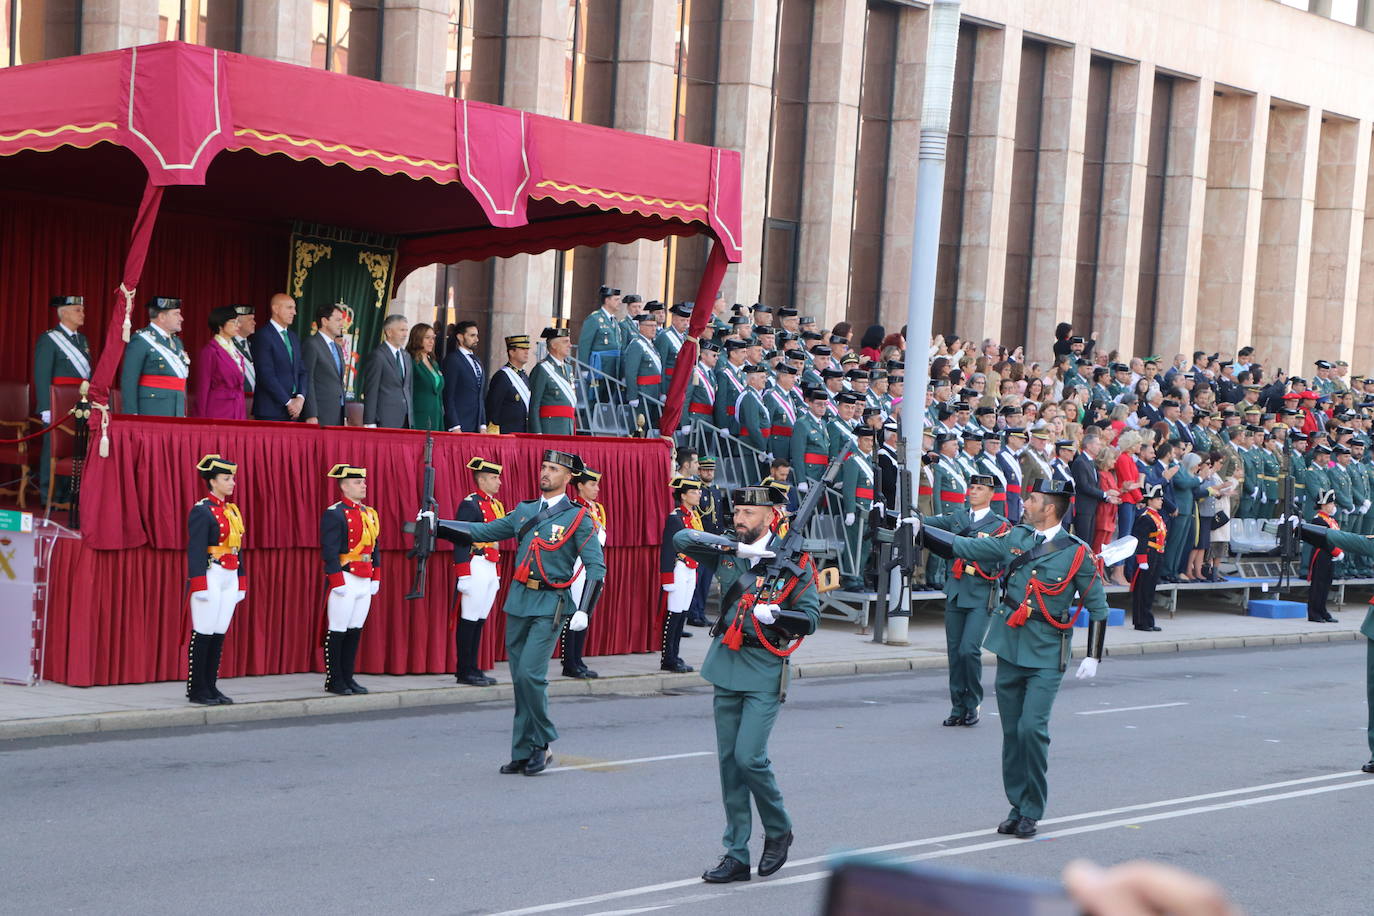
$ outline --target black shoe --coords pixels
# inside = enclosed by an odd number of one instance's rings
[[[971,710],[973,711],[966,712],[962,718],[960,724],[964,726],[969,727],[976,725],[980,720],[980,716],[978,710]]]
[[[1010,835],[1015,832],[1017,825],[1020,820],[1019,816],[1010,816],[998,825],[996,829],[997,834]]]
[[[529,759],[514,759],[506,764],[501,766],[499,772],[505,775],[519,774],[524,771]]]
[[[326,687],[326,691],[332,694],[344,696],[356,694],[351,686],[341,680]]]
[[[674,662],[667,662],[661,663],[660,668],[662,671],[674,673],[688,673],[694,671],[694,668],[679,660]]]
[[[1013,835],[1017,838],[1025,839],[1035,836],[1037,832],[1037,823],[1036,819],[1022,816],[1017,820]]]
[[[595,676],[595,673],[589,673],[588,669],[583,668],[575,669],[564,667],[562,671],[563,676],[575,679],[587,679]]]
[[[793,841],[793,835],[790,831],[783,836],[776,838],[765,838],[764,848],[759,861],[758,874],[762,877],[770,876],[779,870],[787,860],[789,848]]]
[[[491,677],[484,672],[479,671],[477,675],[484,680],[486,686],[491,686],[498,683],[496,679]]]
[[[456,676],[456,682],[461,685],[480,687],[490,686],[495,681],[480,674],[468,674]]]
[[[527,776],[533,776],[544,771],[553,761],[553,756],[547,747],[535,749],[523,768],[523,774]]]
[[[1327,614],[1322,620],[1322,622],[1333,623],[1338,623],[1339,621],[1333,615]]]
[[[709,625],[705,618],[697,619],[689,619],[686,622],[686,626],[695,627],[706,627]]]
[[[694,634],[691,633],[684,630],[680,635],[680,638],[693,638]]]
[[[702,880],[708,883],[726,883],[751,880],[751,871],[748,865],[742,863],[727,854],[721,858],[719,865],[702,873]]]
[[[1374,774],[1374,760],[1371,760],[1362,766],[1362,772],[1367,773]]]
[[[349,686],[354,694],[362,695],[369,693],[368,689],[359,684],[351,678],[349,680]]]
[[[941,724],[945,727],[963,725],[963,714],[955,713],[947,717]]]
[[[1134,626],[1133,628],[1138,631],[1147,632],[1159,632],[1163,630],[1158,626]]]
[[[599,676],[597,672],[588,668],[584,665],[580,670],[580,676],[585,679],[597,679]]]

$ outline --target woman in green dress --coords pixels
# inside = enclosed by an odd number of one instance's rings
[[[444,379],[435,359],[434,354],[436,335],[432,325],[419,323],[412,327],[406,349],[415,365],[412,375],[412,399],[414,414],[414,428],[423,430],[444,431],[444,412],[443,401]]]

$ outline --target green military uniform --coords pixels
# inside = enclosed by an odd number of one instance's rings
[[[1316,511],[1316,499],[1322,491],[1331,488],[1331,482],[1328,472],[1329,466],[1328,451],[1322,450],[1313,454],[1308,461],[1304,475],[1305,497],[1301,512],[1304,518],[1312,517]]]
[[[573,435],[575,431],[576,380],[570,361],[560,363],[551,356],[545,356],[534,368],[530,375],[530,400],[529,429],[531,433],[545,435]]]
[[[1080,595],[1093,623],[1089,635],[1089,653],[1101,650],[1094,647],[1094,636],[1103,633],[1109,610],[1089,546],[1063,529],[1046,545],[1041,535],[1029,525],[1020,525],[1001,538],[953,537],[952,555],[987,567],[1015,565],[1007,570],[1005,598],[993,611],[985,646],[997,655],[996,693],[1003,734],[1002,766],[1004,787],[1011,809],[1011,817],[1038,820],[1043,814],[1046,800],[1050,713],[1062,679],[1073,636],[1072,616]],[[1022,617],[1021,608],[1030,608],[1022,626],[1011,625]],[[1064,589],[1055,595],[1040,589]]]
[[[185,417],[186,381],[189,374],[190,358],[178,335],[170,335],[149,324],[133,334],[124,354],[121,381],[124,413],[150,416]],[[159,299],[154,302],[177,303],[158,309],[164,311],[180,307],[180,299]]]
[[[769,452],[770,436],[772,426],[770,413],[763,399],[763,393],[750,387],[739,396],[736,406],[736,417],[738,424],[738,439],[760,452]]]
[[[791,438],[789,459],[792,465],[793,475],[798,484],[818,481],[823,476],[829,460],[829,439],[826,429],[826,421],[822,418],[818,419],[809,411],[798,416]]]
[[[749,841],[752,830],[751,795],[769,840],[789,836],[792,825],[771,767],[766,746],[782,700],[786,662],[759,644],[749,610],[738,599],[756,580],[750,559],[721,554],[717,548],[704,545],[704,533],[686,529],[673,536],[675,549],[697,560],[699,571],[712,569],[724,596],[733,599],[723,612],[700,672],[714,687],[714,713],[722,794],[726,816],[723,843],[728,855],[746,866],[750,863]],[[813,579],[802,579],[778,602],[784,611],[800,612],[808,623],[803,632],[813,632],[819,620],[819,601]],[[727,647],[721,636],[732,632],[737,621],[744,638],[738,650]],[[735,492],[735,505],[760,503],[759,494],[747,496],[760,487]],[[768,547],[777,547],[777,538],[769,536]],[[775,633],[769,637],[776,644],[780,637]]]
[[[579,333],[577,358],[591,367],[599,366],[606,375],[617,379],[621,378],[621,355],[628,340],[625,326],[603,308],[599,308],[584,319]]]
[[[505,637],[515,701],[511,761],[525,761],[559,736],[548,714],[547,669],[564,620],[577,611],[568,588],[579,560],[583,567],[585,605],[589,593],[594,596],[607,571],[593,513],[559,493],[546,513],[543,498],[521,502],[507,515],[492,522],[464,523],[463,534],[454,539],[480,543],[505,541],[523,532],[514,556],[516,569],[503,608],[507,616]],[[545,462],[557,457],[556,464],[564,465],[564,453],[545,452]],[[557,544],[553,549],[535,545],[536,539]],[[451,537],[445,526],[454,523],[440,523],[441,532]]]
[[[670,324],[662,329],[653,339],[653,344],[660,361],[663,372],[665,393],[674,373],[678,354],[685,341],[684,334],[678,331]],[[671,310],[674,315],[690,317],[690,309],[679,310],[679,306],[675,305]]]
[[[62,417],[51,417],[51,385],[78,385],[92,376],[89,343],[80,331],[70,331],[60,324],[39,336],[35,345],[34,364],[34,391],[37,411],[46,425],[54,420],[60,421]],[[48,483],[51,443],[51,435],[44,435],[39,468],[39,492],[45,495]],[[51,299],[51,307],[58,309],[85,304],[83,297],[59,296]],[[55,493],[58,502],[66,502],[66,493]]]
[[[1167,524],[1168,531],[1161,573],[1167,575],[1177,575],[1186,568],[1186,554],[1196,539],[1197,531],[1197,495],[1203,481],[1180,466],[1172,480],[1173,501],[1178,514]]]
[[[1346,469],[1351,482],[1351,492],[1354,509],[1345,526],[1346,530],[1362,535],[1368,533],[1370,510],[1365,509],[1364,504],[1371,499],[1371,483],[1370,470],[1371,466],[1361,461],[1351,463]],[[1366,576],[1370,568],[1368,559],[1363,554],[1349,554],[1346,565],[1353,575]]]
[[[638,417],[644,416],[648,429],[657,429],[661,410],[656,402],[663,401],[665,389],[661,360],[651,339],[638,332],[629,341],[622,356],[622,367],[624,375],[626,399],[635,417],[630,428],[638,429]]]
[[[1259,511],[1259,518],[1276,518],[1278,514],[1279,490],[1279,479],[1281,471],[1281,465],[1278,454],[1271,448],[1265,447],[1260,450],[1260,481],[1263,498]]]
[[[1292,478],[1293,484],[1292,488],[1293,504],[1288,513],[1301,512],[1304,505],[1306,490],[1305,482],[1307,467],[1307,460],[1305,455],[1293,448],[1291,444],[1285,454],[1285,464],[1281,468],[1281,474]]]
[[[827,422],[827,431],[828,439],[827,456],[832,459],[838,456],[842,458],[857,447],[852,429],[845,421],[840,420],[838,416],[830,416]]]
[[[716,390],[713,369],[708,367],[701,361],[690,367],[691,379],[685,401],[683,425],[713,424],[716,398]],[[709,351],[719,354],[720,346],[713,341],[702,341],[700,345],[703,352]]]
[[[720,429],[733,434],[737,433],[738,427],[735,415],[736,402],[746,385],[741,368],[737,368],[726,359],[717,363],[713,380],[716,388],[716,399],[714,407],[714,424]]]
[[[998,582],[1004,570],[1000,565],[981,566],[977,563],[958,560],[946,581],[945,624],[951,706],[951,712],[944,725],[976,724],[983,695],[981,683],[981,654],[992,608],[999,595]],[[1009,521],[989,508],[975,521],[971,511],[961,506],[950,513],[924,519],[924,526],[952,532],[960,537],[988,537],[1001,535],[1010,528]]]
[[[1204,456],[1213,449],[1213,437],[1210,431],[1203,423],[1198,423],[1190,427],[1190,434],[1193,441],[1195,451]]]
[[[864,571],[873,550],[873,536],[870,524],[870,516],[874,503],[873,438],[874,433],[871,428],[855,427],[854,433],[856,440],[861,437],[867,440],[870,449],[866,454],[856,448],[844,460],[841,470],[841,512],[844,524],[845,553],[842,558],[841,570],[845,586],[852,590],[864,590]]]
[[[942,457],[932,468],[934,481],[931,504],[933,515],[943,515],[962,509],[966,503],[967,483],[954,458]],[[944,558],[932,551],[928,555],[926,569],[927,582],[934,588],[943,588],[946,582],[948,564]]]
[[[1236,450],[1240,457],[1244,479],[1241,496],[1236,515],[1237,518],[1250,519],[1259,517],[1259,497],[1263,492],[1263,482],[1260,478],[1262,471],[1262,460],[1259,454],[1259,447],[1242,448],[1238,446]]]
[[[1348,529],[1350,516],[1354,509],[1353,492],[1353,484],[1348,466],[1344,466],[1337,461],[1329,469],[1327,473],[1330,481],[1330,488],[1335,491],[1337,509],[1336,520],[1341,529]]]

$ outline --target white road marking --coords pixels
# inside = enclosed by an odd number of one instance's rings
[[[1135,706],[1094,710],[1076,712],[1076,714],[1082,716],[1155,709],[1185,706],[1190,704],[1187,702],[1174,702],[1168,703]]]
[[[1040,820],[1040,826],[1118,815],[1241,795],[1246,795],[1362,775],[1361,770],[1334,773],[1101,810]],[[1357,781],[1213,805],[1126,819],[1040,834],[1041,838],[1051,838],[1211,811],[1360,786],[1374,786],[1374,780],[1367,777]],[[492,916],[517,916],[558,911],[689,887],[702,888],[699,876],[496,913]],[[978,830],[845,851],[844,856],[872,855],[989,836],[990,826]],[[1011,839],[927,853],[904,861],[970,852],[998,846],[1025,844],[1025,840]],[[734,890],[783,885],[818,879],[827,875],[828,870],[785,878],[774,878],[762,884],[734,884],[729,886]],[[834,859],[834,854],[789,861],[783,868],[790,869],[828,862]]]
[[[546,770],[545,773],[553,773],[570,771],[598,769],[662,761],[708,756],[715,756],[716,752],[712,751],[697,752],[628,759],[613,761],[552,767]]]

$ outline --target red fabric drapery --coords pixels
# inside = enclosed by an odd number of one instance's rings
[[[453,651],[449,620],[453,578],[446,553],[431,559],[424,601],[404,602],[411,578],[402,523],[414,516],[420,494],[423,433],[388,430],[362,430],[232,421],[205,422],[127,417],[111,422],[111,457],[91,462],[83,491],[84,541],[61,547],[48,627],[46,677],[77,685],[175,680],[185,676],[185,513],[204,490],[193,465],[205,452],[218,452],[240,463],[238,501],[247,522],[245,561],[250,583],[249,598],[239,607],[227,646],[225,676],[322,670],[318,647],[325,595],[317,532],[320,512],[338,497],[324,473],[333,463],[344,461],[369,467],[369,501],[382,517],[383,587],[373,605],[361,651],[359,669],[374,673],[418,673],[451,671]],[[509,505],[535,495],[539,457],[547,446],[572,450],[605,474],[602,493],[608,511],[607,590],[590,629],[588,654],[647,652],[659,646],[657,544],[670,503],[663,482],[670,473],[671,451],[663,441],[456,434],[435,434],[436,497],[446,515],[474,488],[467,460],[477,454],[504,465],[502,499]],[[483,664],[504,657],[504,616],[494,611],[483,641]]]
[[[698,341],[708,325],[712,312],[714,300],[728,264],[724,248],[718,240],[713,244],[699,286],[686,338],[678,355],[676,365],[680,368],[674,374],[666,400],[660,428],[663,436],[670,436],[678,429],[683,403],[692,374],[689,368],[695,365],[698,353]]]

